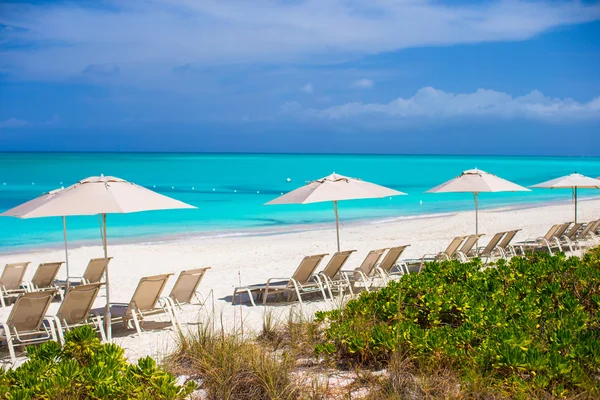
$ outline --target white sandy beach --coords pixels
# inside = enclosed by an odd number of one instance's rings
[[[240,329],[243,317],[245,333],[260,330],[265,309],[287,316],[290,306],[231,306],[231,297],[234,286],[263,282],[272,277],[290,277],[304,255],[336,252],[334,223],[331,228],[266,236],[233,237],[204,239],[187,239],[151,244],[124,244],[110,245],[110,225],[108,229],[109,243],[109,254],[113,259],[110,265],[111,302],[128,302],[140,277],[170,272],[174,273],[163,294],[168,294],[179,271],[206,266],[212,267],[201,284],[200,291],[206,297],[212,289],[214,293],[215,315],[229,329]],[[442,251],[453,236],[474,233],[474,212],[463,212],[450,215],[427,217],[382,223],[365,223],[347,226],[341,225],[341,237],[342,249],[357,249],[346,265],[346,270],[357,267],[369,250],[404,244],[412,245],[405,253],[406,258],[419,257],[426,253]],[[553,223],[573,220],[573,204],[544,205],[522,209],[480,211],[480,232],[487,233],[481,243],[486,243],[494,232],[522,228],[516,241],[543,235]],[[151,355],[160,358],[173,348],[176,336],[170,328],[146,330],[140,339],[133,330],[119,333],[114,341],[126,349],[127,356],[133,361],[142,356]],[[0,256],[0,264],[22,261],[31,261],[26,278],[30,279],[39,263],[64,260],[64,251],[57,249]],[[99,245],[71,249],[69,253],[72,276],[80,276],[90,258],[102,257],[102,249]],[[600,218],[600,198],[579,202],[579,220],[584,221]],[[207,312],[196,306],[187,306],[181,318],[185,326],[193,329],[193,324],[206,318]],[[329,307],[325,302],[314,302],[304,309],[308,316],[316,309]],[[11,310],[10,306],[0,310],[0,319],[4,322]],[[97,306],[103,305],[105,297],[98,297]],[[57,309],[58,303],[53,303],[50,314]],[[65,279],[65,270],[63,266],[61,278]]]

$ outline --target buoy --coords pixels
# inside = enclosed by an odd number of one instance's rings
[[[291,178],[288,177],[287,180],[287,182],[291,182]]]

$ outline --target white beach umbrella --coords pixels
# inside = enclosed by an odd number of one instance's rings
[[[129,213],[154,210],[181,209],[187,209],[195,207],[118,178],[101,176],[86,178],[71,186],[48,195],[42,198],[32,200],[5,212],[1,215],[17,216],[21,218],[32,218],[58,216],[95,215],[101,215],[101,232],[105,259],[108,259],[106,228],[107,214],[118,213]],[[105,316],[107,323],[107,338],[111,341],[109,275],[106,267],[105,278],[107,306]]]
[[[336,224],[337,245],[338,251],[340,251],[339,230],[338,201],[358,199],[381,198],[390,196],[403,195],[407,194],[402,192],[372,183],[366,182],[356,178],[351,178],[333,173],[326,177],[310,182],[304,186],[283,195],[273,200],[269,201],[266,205],[286,204],[305,204],[321,202],[333,202]]]
[[[0,216],[8,216],[20,218],[27,218],[23,216],[31,210],[36,208],[47,201],[51,197],[60,191],[64,190],[64,188],[59,188],[43,194],[40,196],[4,212],[0,214]],[[65,253],[65,262],[67,279],[66,284],[68,289],[69,283],[69,278],[70,274],[69,270],[68,251],[66,217],[62,215],[63,233]]]
[[[476,234],[478,234],[478,199],[479,193],[486,192],[504,192],[529,191],[529,189],[494,175],[478,169],[465,170],[460,176],[459,176],[427,191],[426,193],[456,193],[465,192],[472,193],[474,197],[475,207],[475,214]]]
[[[591,178],[578,173],[574,173],[569,175],[561,177],[530,186],[533,188],[547,188],[551,189],[564,188],[568,188],[572,189],[574,197],[574,213],[575,223],[577,223],[577,192],[578,188],[591,188],[600,189],[600,181],[597,179]]]

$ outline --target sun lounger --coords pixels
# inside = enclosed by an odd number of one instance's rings
[[[476,257],[483,259],[485,264],[486,264],[495,257],[498,258],[503,258],[503,252],[498,246],[502,238],[509,232],[500,232],[495,234],[489,242],[484,246],[473,249],[474,250],[466,255],[470,259]]]
[[[7,345],[12,362],[16,361],[15,347],[24,345],[28,345],[45,342],[51,339],[56,341],[56,334],[54,330],[52,322],[47,319],[45,315],[52,300],[55,295],[54,291],[45,291],[41,292],[30,292],[22,294],[17,298],[9,316],[6,322],[0,323],[2,330],[0,334],[0,340],[5,341]]]
[[[399,261],[403,253],[409,245],[398,246],[390,248],[384,257],[380,264],[376,265],[376,269],[379,274],[382,281],[385,285],[390,279],[399,278],[403,275],[409,273],[407,265],[404,263]]]
[[[257,294],[257,300],[261,299],[266,305],[269,295],[286,295],[289,302],[295,297],[302,306],[302,294],[310,294],[320,291],[325,301],[327,298],[324,288],[320,285],[314,273],[316,269],[323,259],[328,254],[321,254],[304,257],[291,278],[271,278],[267,280],[266,284],[258,284],[234,288],[232,303],[235,304],[236,295],[240,295],[243,293],[247,293],[253,306],[256,305],[252,294]]]
[[[585,223],[574,223],[562,236],[558,238],[562,248],[563,247],[568,247],[570,251],[573,251],[576,244],[575,242],[578,234]]]
[[[320,285],[326,288],[332,301],[334,299],[333,294],[334,291],[342,294],[347,286],[347,280],[339,273],[349,258],[351,254],[357,250],[348,250],[334,253],[330,260],[323,270],[315,276]]]
[[[82,276],[81,277],[75,276],[68,277],[70,287],[83,284],[98,283],[102,282],[105,274],[106,268],[112,257],[106,258],[99,258],[91,259],[88,264]],[[64,287],[66,286],[66,281],[59,281],[59,286]]]
[[[503,258],[508,259],[511,257],[518,255],[516,249],[513,245],[512,242],[516,235],[521,229],[507,231],[502,240],[498,243],[497,247],[502,253]]]
[[[588,248],[596,244],[598,239],[595,233],[600,226],[600,220],[592,221],[587,224],[578,234],[575,239],[575,246],[579,248],[579,249]]]
[[[24,262],[20,263],[14,263],[6,265],[0,277],[0,302],[3,308],[6,306],[6,300],[10,298],[14,298],[26,292],[26,288],[23,285],[23,278],[29,264],[29,262]]]
[[[456,252],[455,258],[463,262],[467,262],[473,254],[474,249],[478,242],[478,240],[485,234],[477,234],[475,235],[471,235],[466,238],[460,247]]]
[[[52,262],[50,263],[43,263],[38,266],[31,281],[25,283],[29,291],[43,291],[52,290],[59,294],[62,300],[63,296],[62,292],[56,281],[56,277],[61,266],[62,266],[63,262]]]
[[[361,283],[364,290],[369,291],[369,287],[373,284],[374,279],[378,277],[376,273],[376,267],[387,248],[373,250],[369,252],[361,264],[361,265],[353,270],[345,271],[341,271],[347,282],[351,294],[354,295],[357,283]]]
[[[121,322],[126,328],[129,327],[132,321],[138,335],[142,334],[141,326],[145,318],[153,315],[166,314],[175,329],[178,323],[175,315],[167,304],[159,304],[159,299],[168,279],[173,274],[163,274],[159,275],[146,277],[141,278],[135,291],[129,303],[114,303],[110,304],[111,319],[110,324]],[[105,307],[92,309],[91,313],[96,316],[105,317]]]
[[[552,249],[558,249],[558,251],[562,251],[562,247],[559,238],[561,237],[571,224],[570,222],[562,224],[556,224],[552,226],[544,236],[522,242],[516,243],[520,248],[523,255],[527,251],[538,251],[543,249],[547,249],[550,255],[553,255]]]
[[[73,286],[68,289],[60,306],[56,314],[52,316],[46,316],[55,324],[60,342],[64,344],[64,339],[63,332],[79,326],[89,325],[95,328],[100,334],[103,341],[107,340],[102,325],[102,317],[91,315],[91,309],[99,291],[101,283],[88,284]]]
[[[181,310],[183,305],[191,304],[195,298],[201,306],[204,304],[204,300],[199,298],[199,294],[197,289],[205,274],[212,267],[206,267],[190,270],[182,271],[179,276],[169,295],[166,297],[161,298],[161,301],[168,301],[173,311],[177,308]]]
[[[408,267],[418,266],[418,272],[420,272],[424,266],[426,262],[445,261],[455,258],[457,252],[461,245],[465,240],[469,236],[456,236],[452,240],[444,251],[434,254],[424,254],[423,257],[414,259],[403,259],[403,263]]]

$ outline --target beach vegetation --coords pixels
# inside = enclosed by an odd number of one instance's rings
[[[102,344],[97,338],[93,328],[85,326],[66,332],[64,347],[52,340],[37,346],[30,346],[26,348],[28,360],[16,369],[0,370],[0,398],[15,399],[115,399],[156,399],[171,400],[188,398],[197,385],[193,382],[189,382],[182,386],[178,384],[175,377],[158,366],[154,359],[147,357],[141,358],[135,365],[126,361],[123,349],[115,344]]]
[[[375,292],[365,292],[339,309],[317,313],[316,320],[323,326],[323,338],[315,347],[316,354],[334,361],[342,368],[356,368],[387,369],[387,374],[378,387],[378,398],[522,397],[526,398],[579,397],[600,398],[600,249],[592,249],[582,258],[538,253],[505,261],[501,260],[494,266],[484,267],[479,259],[464,263],[453,261],[428,264],[421,273],[408,275]]]

